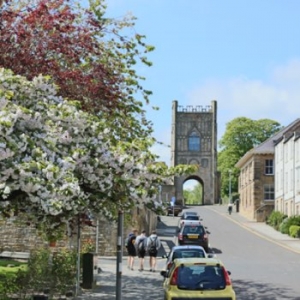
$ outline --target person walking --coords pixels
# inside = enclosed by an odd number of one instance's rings
[[[149,255],[150,272],[155,272],[156,270],[157,260],[157,256],[158,250],[161,246],[161,242],[157,235],[155,229],[151,234],[147,240],[147,251]]]
[[[143,271],[144,269],[144,260],[146,253],[146,246],[147,242],[146,231],[144,230],[142,230],[141,234],[137,236],[135,243],[136,247],[137,255],[139,259],[139,271]]]
[[[233,204],[230,202],[228,205],[228,211],[229,215],[231,215],[233,208]]]
[[[126,238],[125,246],[127,250],[128,255],[127,264],[127,268],[133,270],[134,270],[134,260],[137,254],[135,244],[136,239],[138,231],[134,229],[128,236],[127,240]]]

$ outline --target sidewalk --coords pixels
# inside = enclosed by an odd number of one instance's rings
[[[276,244],[296,253],[300,254],[300,239],[295,239],[285,234],[282,234],[263,222],[256,222],[248,219],[242,216],[234,210],[232,214],[228,216],[227,209],[224,205],[213,205],[215,206],[206,207],[226,217],[240,226]],[[75,300],[94,300],[96,299],[111,300],[115,299],[116,267],[116,257],[101,257],[98,258],[98,267],[101,268],[101,273],[95,275],[96,286],[91,290],[82,290],[79,296],[76,297]],[[127,269],[127,257],[123,257],[122,268],[122,280],[123,292],[122,299],[131,300],[140,299],[139,291],[141,287],[151,289],[153,292],[151,299],[158,299],[162,298],[155,286],[161,286],[161,279],[157,271],[156,273],[146,272],[148,271],[140,272],[136,270],[132,271]],[[170,225],[173,232],[176,227],[178,222],[178,218],[174,218],[174,224]],[[158,270],[160,263],[164,263],[164,260],[158,259]],[[149,300],[145,296],[143,300]]]
[[[127,257],[123,257],[122,266],[122,300],[135,300],[141,298],[141,288],[152,291],[151,295],[143,295],[143,300],[160,299],[163,297],[161,289],[157,288],[162,285],[162,278],[158,271],[154,273],[147,269],[143,272],[139,272],[137,262],[136,263],[136,268],[132,271],[127,268]],[[94,277],[96,284],[94,288],[90,290],[81,290],[79,294],[74,300],[94,300],[98,299],[105,300],[112,300],[116,298],[116,257],[102,257],[98,257],[98,266],[102,271],[98,274],[94,275]],[[148,266],[148,260],[146,260],[145,265]]]
[[[235,212],[235,206],[231,216],[227,215],[229,219],[241,226],[257,234],[274,243],[290,250],[296,253],[300,253],[300,239],[290,237],[286,234],[283,234],[276,230],[272,227],[268,225],[264,222],[258,222],[250,220],[246,218]],[[220,214],[224,214],[227,210],[224,205],[216,205],[209,208]]]

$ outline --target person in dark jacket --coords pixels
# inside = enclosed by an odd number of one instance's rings
[[[127,250],[128,256],[128,263],[127,267],[132,270],[134,270],[134,259],[137,255],[135,244],[136,239],[138,231],[137,230],[133,230],[132,233],[129,234],[127,239],[126,240],[125,246]]]

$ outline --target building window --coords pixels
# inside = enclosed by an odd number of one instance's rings
[[[268,159],[270,160],[265,160],[265,174],[268,175],[273,175],[274,170],[273,165],[273,159]]]
[[[272,184],[265,184],[264,187],[264,200],[274,200],[274,185]]]
[[[199,135],[196,132],[192,132],[189,137],[188,140],[188,150],[191,151],[200,151],[200,139]]]

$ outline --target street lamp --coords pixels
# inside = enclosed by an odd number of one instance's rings
[[[231,172],[233,171],[229,170],[229,203],[232,203],[232,199],[230,198],[232,198],[231,191]]]

